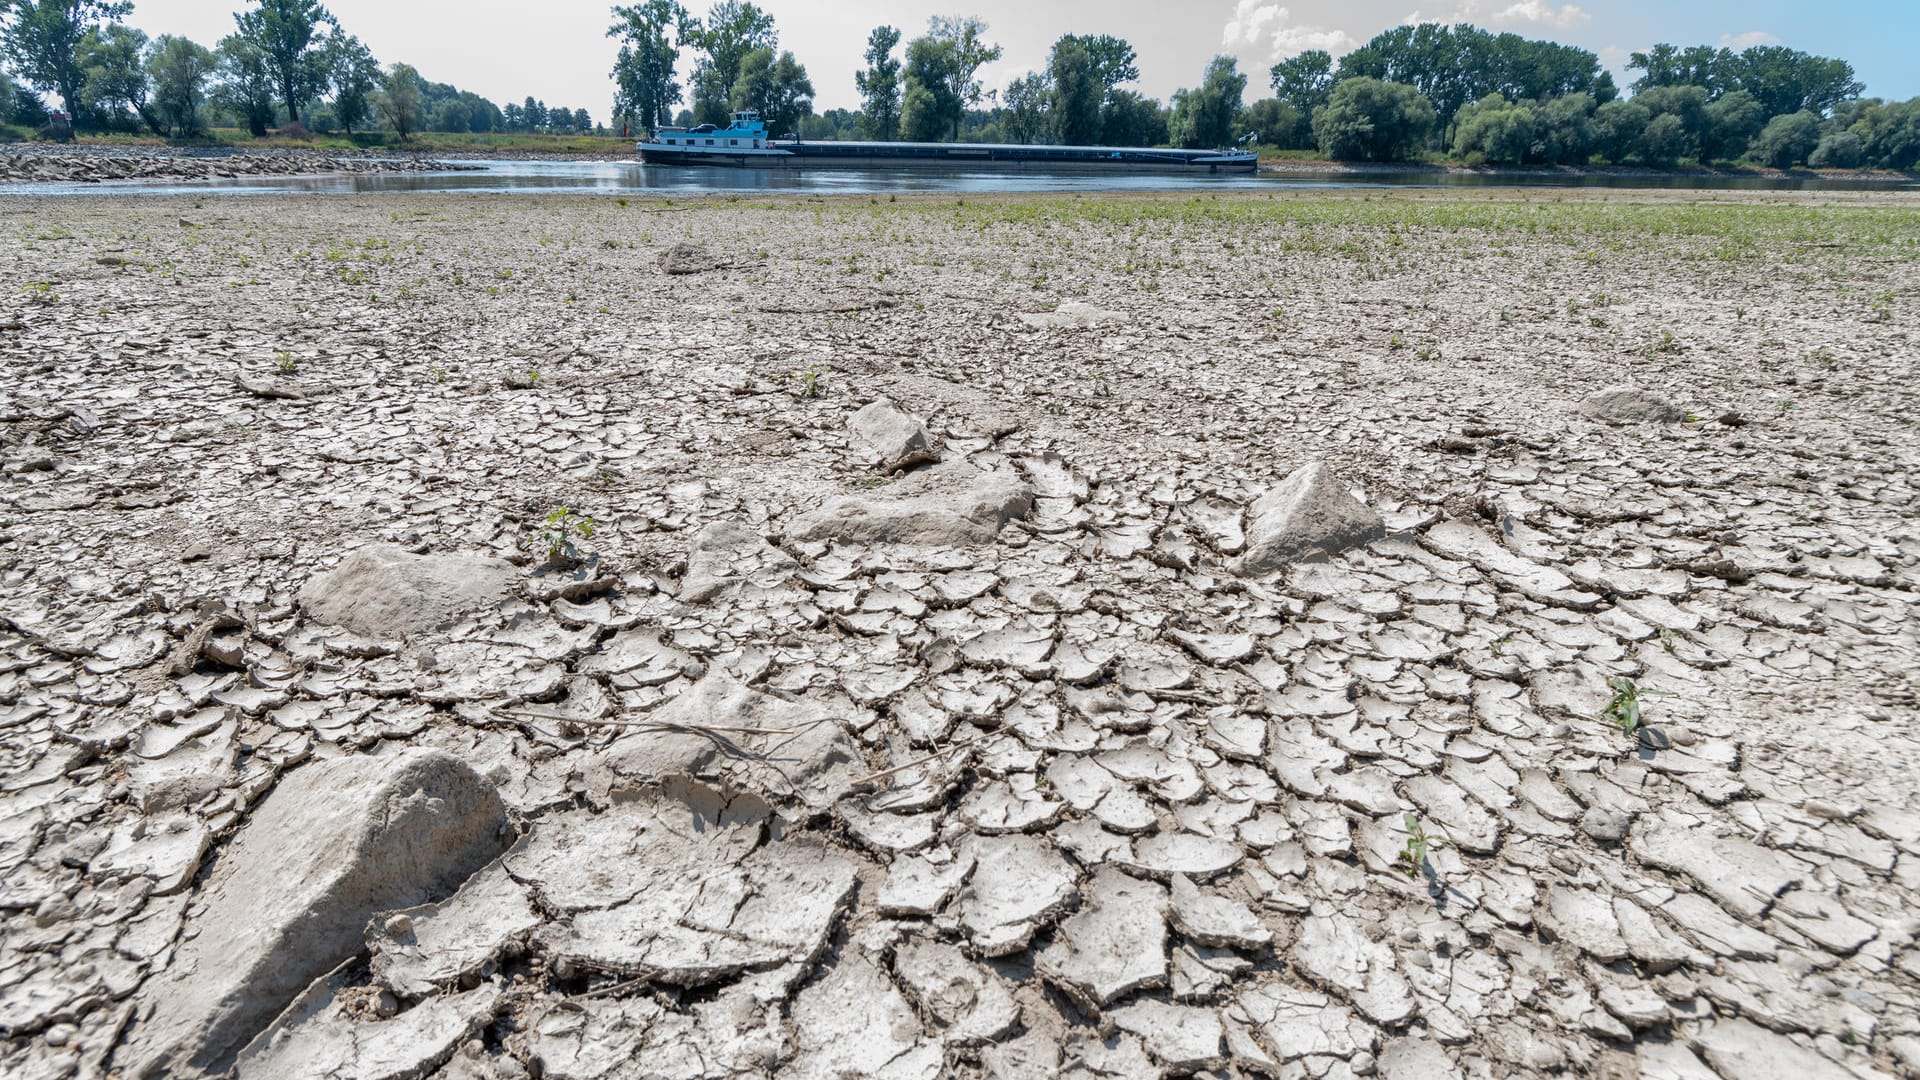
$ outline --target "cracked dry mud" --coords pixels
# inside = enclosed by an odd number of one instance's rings
[[[1920,1075],[1920,665],[1914,392],[1920,204],[1912,197],[1497,194],[637,202],[547,197],[0,200],[5,279],[33,283],[0,304],[0,915],[0,1072],[8,1076],[723,1077],[1872,1077]],[[543,523],[558,506],[594,520],[577,566],[547,566]],[[1618,687],[1635,688],[1647,733],[1605,719]]]

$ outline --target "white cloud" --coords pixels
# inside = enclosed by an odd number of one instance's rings
[[[1264,48],[1266,62],[1275,62],[1311,49],[1323,49],[1337,56],[1352,50],[1360,43],[1343,29],[1293,24],[1288,7],[1266,0],[1238,0],[1235,11],[1223,30],[1222,45],[1239,55],[1255,60]]]
[[[1777,45],[1781,43],[1780,38],[1768,32],[1754,30],[1743,33],[1723,35],[1719,38],[1719,46],[1738,50],[1765,45]]]
[[[1569,4],[1556,8],[1542,0],[1519,0],[1494,15],[1491,20],[1497,23],[1523,22],[1541,23],[1564,29],[1590,21],[1592,15],[1576,5]]]

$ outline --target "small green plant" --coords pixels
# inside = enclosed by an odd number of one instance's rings
[[[57,297],[50,282],[35,281],[27,283],[17,291],[34,303],[43,304],[52,303]]]
[[[298,370],[297,360],[291,352],[283,350],[275,354],[276,367],[281,374],[290,376],[296,374]]]
[[[820,375],[817,365],[810,364],[805,371],[794,374],[792,378],[798,383],[799,391],[799,396],[805,399],[815,399],[821,396]]]
[[[1416,357],[1423,362],[1434,362],[1440,360],[1442,355],[1440,349],[1433,347],[1424,347],[1416,351]]]
[[[1428,856],[1431,851],[1451,846],[1451,842],[1442,831],[1439,835],[1430,834],[1416,813],[1404,813],[1403,822],[1407,836],[1403,850],[1399,854],[1395,864],[1411,879],[1417,879],[1428,866]]]
[[[1659,631],[1659,639],[1666,652],[1670,654],[1677,654],[1676,642],[1683,640],[1687,637],[1683,631],[1670,628],[1664,628]]]
[[[1402,336],[1396,334],[1390,337],[1389,344],[1389,348],[1393,350],[1398,350],[1406,348],[1406,342]]]
[[[1635,735],[1645,726],[1641,698],[1651,696],[1672,696],[1664,692],[1638,687],[1633,679],[1623,676],[1608,677],[1607,684],[1615,693],[1602,712],[1602,718],[1613,724],[1629,735]]]
[[[577,514],[564,506],[551,511],[545,519],[540,534],[541,542],[546,545],[548,565],[555,567],[567,567],[583,561],[580,545],[575,541],[591,538],[595,529],[595,522],[591,517]]]
[[[528,373],[528,382],[537,384],[541,380],[542,376],[541,372],[537,369],[530,369]]]
[[[1650,353],[1667,354],[1677,353],[1681,350],[1674,333],[1669,329],[1662,329],[1657,340],[1650,348]]]

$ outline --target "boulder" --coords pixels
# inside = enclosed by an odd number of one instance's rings
[[[788,536],[798,541],[836,541],[867,544],[898,544],[929,547],[991,544],[1006,521],[1025,517],[1033,508],[1033,489],[1007,474],[984,472],[962,462],[951,462],[913,473],[873,494],[839,497],[796,520]]]
[[[919,419],[900,409],[889,398],[881,397],[861,408],[848,421],[849,430],[857,439],[871,449],[883,466],[891,467],[912,455],[931,453],[932,441],[924,425]]]
[[[376,912],[421,904],[452,894],[467,877],[503,852],[511,838],[504,807],[493,787],[467,765],[441,750],[411,749],[392,754],[343,758],[298,768],[279,783],[220,857],[197,898],[199,911],[190,921],[197,933],[181,942],[170,966],[143,986],[137,1020],[120,1050],[117,1064],[128,1077],[203,1075],[230,1069],[237,1054],[309,985],[361,950],[368,919]]]
[[[313,579],[300,591],[300,602],[314,620],[375,638],[392,639],[433,632],[491,607],[505,598],[515,578],[514,567],[502,560],[476,555],[414,555],[394,545],[374,544],[356,550],[332,570]]]
[[[1684,421],[1688,411],[1666,398],[1643,389],[1624,385],[1607,388],[1587,396],[1580,404],[1580,412],[1590,418],[1613,424],[1661,422],[1669,423]]]
[[[1327,557],[1385,536],[1384,522],[1379,514],[1353,497],[1322,462],[1313,461],[1295,471],[1253,503],[1249,510],[1245,553],[1234,564],[1233,571],[1246,577],[1275,571],[1317,552]]]
[[[764,576],[781,576],[798,568],[798,564],[784,552],[770,544],[750,526],[737,521],[717,521],[705,527],[695,536],[689,552],[679,598],[683,603],[700,603],[713,599],[746,580]]]

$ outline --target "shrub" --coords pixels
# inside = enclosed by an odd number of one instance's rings
[[[1865,161],[1865,146],[1858,135],[1849,130],[1832,133],[1822,137],[1809,158],[1809,164],[1815,168],[1858,169]]]
[[[1776,117],[1769,121],[1752,143],[1749,152],[1753,159],[1774,168],[1786,168],[1805,162],[1820,142],[1820,120],[1813,112],[1803,110],[1795,113]]]
[[[1334,160],[1388,161],[1409,159],[1417,153],[1434,126],[1436,116],[1432,104],[1412,86],[1363,77],[1343,80],[1334,88],[1328,103],[1315,114],[1312,127],[1321,151]]]

